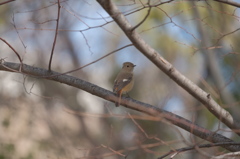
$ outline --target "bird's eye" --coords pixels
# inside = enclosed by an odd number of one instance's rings
[[[129,67],[129,65],[126,66]]]

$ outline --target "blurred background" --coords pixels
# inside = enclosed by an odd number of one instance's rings
[[[143,159],[157,158],[172,150],[206,142],[177,127],[164,121],[155,121],[138,112],[121,107],[116,108],[114,104],[83,91],[63,84],[14,73],[0,71],[0,159],[24,159],[101,158],[114,159],[125,157]],[[239,29],[240,13],[238,8],[223,3],[204,1],[193,2],[176,0],[169,3],[153,7],[149,16],[146,20],[137,30],[145,41],[176,67],[183,74],[211,95],[220,105],[226,109],[236,118],[240,121],[239,100],[240,91],[239,70]],[[134,71],[135,77],[135,86],[129,94],[132,98],[155,106],[177,114],[201,126],[224,135],[236,141],[239,140],[231,130],[224,126],[200,103],[163,73],[133,46],[123,49],[85,68],[69,74],[107,89],[112,90],[113,82],[124,61],[128,61],[137,65]],[[52,65],[52,70],[60,72],[70,71],[89,63],[113,51],[131,43],[117,25],[95,0],[62,0],[58,35],[55,47]],[[19,0],[0,6],[0,37],[4,39],[15,48],[22,58],[24,63],[33,66],[47,69],[54,38],[58,8],[57,1],[43,0]],[[148,1],[120,0],[113,0],[134,27],[147,15],[148,8],[142,8]],[[179,154],[174,158],[207,158],[212,155],[225,153],[224,149],[217,147],[192,151]],[[11,49],[4,43],[0,41],[0,58],[6,61],[19,63],[18,59]],[[160,0],[150,0],[151,5],[159,4]]]

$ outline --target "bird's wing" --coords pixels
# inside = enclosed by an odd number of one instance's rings
[[[119,74],[114,82],[114,84],[113,91],[116,92],[120,91],[122,89],[126,86],[131,82],[133,77],[132,73],[123,73]]]

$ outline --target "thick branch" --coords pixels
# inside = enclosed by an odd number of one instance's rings
[[[240,124],[234,120],[230,113],[228,112],[219,105],[211,98],[210,94],[209,94],[204,91],[191,81],[183,75],[167,61],[162,57],[161,57],[159,53],[148,45],[140,36],[135,30],[131,31],[132,30],[132,26],[124,16],[112,2],[111,0],[97,0],[99,3],[105,10],[110,15],[123,31],[136,48],[141,52],[161,70],[189,93],[202,103],[211,112],[220,120],[230,128],[238,134],[240,135],[240,132],[235,131],[240,129]]]
[[[203,139],[213,143],[226,142],[233,142],[232,140],[221,135],[217,133],[212,132],[206,129],[192,123],[192,122],[174,114],[145,103],[140,102],[130,98],[122,97],[120,104],[130,109],[134,110],[156,117],[163,118],[175,125]],[[113,102],[118,101],[118,97],[112,92],[102,88],[83,80],[67,75],[59,75],[60,73],[49,71],[45,69],[35,67],[24,64],[22,66],[21,73],[34,77],[42,78],[62,83],[75,87],[107,100]],[[4,62],[0,65],[0,70],[4,71],[17,72],[21,65],[16,63]],[[240,151],[240,145],[225,145],[221,147],[223,147],[230,151]]]

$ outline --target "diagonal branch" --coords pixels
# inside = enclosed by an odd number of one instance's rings
[[[183,75],[175,68],[174,68],[172,64],[167,61],[155,50],[146,43],[135,30],[131,31],[132,30],[132,26],[131,25],[125,17],[119,10],[115,4],[110,0],[97,0],[100,5],[104,8],[106,12],[110,15],[123,31],[136,48],[158,67],[160,69],[180,86],[193,96],[199,101],[213,114],[221,121],[234,131],[236,133],[240,136],[240,131],[236,131],[240,129],[240,124],[235,120],[234,119],[229,112],[224,109],[217,103],[212,98],[209,93],[207,93]]]
[[[7,0],[9,1],[1,2],[0,5],[1,5],[9,3],[14,1],[16,0]]]
[[[235,2],[230,0],[213,0],[217,2],[226,4],[240,8],[240,3]]]
[[[77,71],[84,68],[97,62],[116,52],[128,47],[133,46],[132,44],[127,44],[129,45],[126,45],[120,48],[110,52],[103,56],[87,64],[72,70],[65,72],[64,72],[60,74],[54,76],[57,76],[67,74]],[[54,75],[50,76],[48,76],[48,78],[52,78]]]
[[[58,75],[61,73],[51,71],[51,72],[45,69],[35,67],[24,64],[23,63],[21,72],[18,71],[21,65],[16,63],[4,62],[0,63],[0,71],[7,71],[12,72],[14,70],[26,75],[31,76],[42,78],[58,82],[77,88],[109,101],[114,102],[118,101],[118,97],[112,92],[102,88],[98,86],[83,80],[67,75]],[[127,108],[141,112],[150,115],[154,117],[158,117],[160,119],[165,119],[175,125],[199,137],[212,143],[233,142],[232,140],[224,136],[214,132],[210,131],[195,124],[190,121],[183,118],[172,113],[153,106],[149,104],[140,102],[130,98],[122,97],[120,104]],[[230,151],[240,151],[240,145],[222,145],[222,147]],[[53,75],[53,77],[49,78],[48,75]]]

